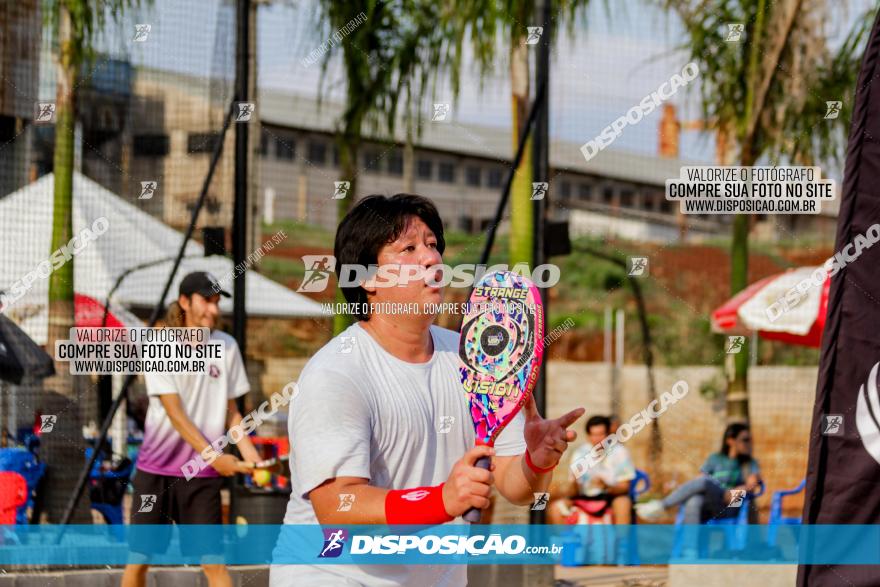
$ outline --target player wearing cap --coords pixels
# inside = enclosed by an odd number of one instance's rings
[[[378,288],[375,279],[343,290],[347,302],[360,309],[371,302],[378,311],[359,314],[357,322],[322,348],[306,365],[298,381],[298,393],[291,403],[289,420],[292,490],[284,524],[424,524],[463,523],[460,516],[472,507],[487,508],[493,485],[507,500],[523,506],[533,501],[534,493],[547,491],[553,469],[576,433],[567,429],[584,411],[577,409],[554,421],[541,418],[532,400],[498,437],[494,448],[477,446],[466,395],[460,387],[458,368],[458,333],[432,325],[436,316],[422,313],[381,314],[382,308],[440,303],[441,289],[428,285],[421,276],[405,285]],[[440,263],[445,244],[442,222],[432,202],[420,196],[401,194],[391,197],[371,196],[362,200],[344,218],[337,231],[334,250],[337,274],[342,265],[377,265],[398,274],[403,266],[427,268]],[[340,547],[329,552],[318,543],[313,552],[298,553],[285,544],[284,531],[274,554],[279,564],[296,558],[299,565],[277,564],[270,568],[270,586],[324,587],[342,585],[390,586],[395,585],[465,585],[467,569],[459,565],[315,565],[316,557],[339,556]],[[490,471],[474,467],[477,458],[486,455],[495,457]],[[337,535],[329,546],[340,546]]]
[[[214,453],[217,457],[188,481],[182,468],[242,419],[234,400],[250,390],[240,352],[234,338],[214,329],[219,313],[219,296],[230,297],[210,273],[194,272],[184,277],[179,286],[179,298],[168,310],[166,327],[211,328],[210,340],[224,344],[222,359],[209,360],[203,373],[146,373],[145,380],[150,403],[145,423],[144,440],[138,456],[131,515],[132,531],[130,545],[133,563],[126,566],[122,583],[124,587],[140,587],[146,584],[148,555],[166,550],[172,524],[221,524],[221,477],[250,472],[260,456],[246,435],[237,445],[245,461],[241,461],[229,454]],[[212,587],[233,585],[224,565],[205,556],[222,553],[221,547],[213,537],[196,535],[180,542],[183,555],[202,555],[202,567]],[[162,529],[137,527],[144,525],[167,525]]]

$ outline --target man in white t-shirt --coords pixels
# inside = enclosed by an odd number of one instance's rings
[[[606,452],[600,445],[610,434],[611,419],[604,416],[593,416],[586,423],[587,441],[573,451],[570,462],[575,463],[588,456],[595,446],[600,446],[599,452],[601,460],[587,469],[576,479],[570,473],[569,486],[565,496],[557,496],[548,509],[548,522],[553,523],[563,523],[572,510],[572,497],[582,497],[590,500],[605,501],[611,506],[614,523],[626,525],[631,523],[633,506],[630,494],[630,487],[637,474],[629,450],[617,442]]]
[[[493,485],[510,502],[525,506],[533,501],[534,493],[546,491],[553,469],[576,434],[566,429],[584,412],[577,409],[556,420],[545,420],[538,414],[533,399],[499,436],[494,447],[474,447],[475,435],[466,396],[458,380],[458,333],[432,325],[435,316],[421,312],[381,313],[390,304],[439,304],[442,293],[418,275],[406,285],[376,287],[379,278],[342,290],[350,304],[372,303],[378,311],[357,313],[358,322],[329,342],[308,362],[298,381],[298,393],[291,402],[289,422],[292,492],[284,524],[421,524],[465,523],[459,517],[472,507],[487,508]],[[337,273],[344,264],[377,265],[396,274],[415,266],[423,270],[440,263],[445,245],[442,222],[432,202],[419,196],[400,194],[392,197],[371,196],[360,201],[339,224],[334,251]],[[466,568],[460,565],[319,565],[319,552],[292,552],[281,539],[275,551],[277,561],[302,563],[272,565],[270,575],[271,587],[396,586],[466,585]],[[476,459],[485,455],[494,457],[491,471],[475,467]]]
[[[221,495],[222,477],[253,472],[253,465],[262,459],[247,436],[236,443],[245,461],[210,449],[214,457],[201,471],[184,470],[195,462],[203,463],[199,457],[231,428],[243,420],[234,400],[250,390],[239,349],[234,338],[213,328],[219,315],[219,299],[221,295],[229,297],[212,275],[205,272],[193,272],[184,277],[180,284],[178,301],[169,308],[167,326],[211,329],[210,340],[224,344],[222,358],[208,360],[201,373],[144,373],[150,403],[145,422],[144,440],[138,453],[137,468],[133,480],[133,505],[130,517],[132,528],[130,536],[131,563],[126,566],[122,581],[122,587],[143,587],[146,583],[150,555],[164,552],[170,539],[171,524],[197,525],[197,529],[186,529],[186,539],[180,539],[183,555],[199,556],[210,587],[232,586],[231,579],[225,567],[215,555],[222,554],[223,544],[216,538],[223,534],[201,526],[221,524]]]

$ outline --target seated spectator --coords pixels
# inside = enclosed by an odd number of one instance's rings
[[[590,454],[594,446],[598,446],[603,459],[588,469],[576,480],[571,472],[567,486],[560,492],[562,496],[553,501],[548,509],[548,522],[558,524],[566,523],[566,518],[572,514],[575,500],[603,501],[612,509],[614,524],[630,524],[632,519],[632,502],[629,492],[631,483],[636,476],[635,468],[628,450],[620,444],[615,444],[606,452],[600,445],[610,434],[611,419],[604,416],[593,416],[586,423],[587,441],[573,452],[570,462],[574,463]]]
[[[744,490],[750,493],[761,484],[758,462],[751,455],[752,449],[750,429],[747,424],[735,423],[727,426],[722,441],[721,448],[718,452],[711,454],[701,468],[702,475],[680,486],[664,499],[651,501],[635,506],[638,516],[648,520],[660,519],[668,509],[684,504],[685,510],[684,524],[701,524],[709,519],[736,515],[739,510],[729,506],[733,497],[732,490]]]

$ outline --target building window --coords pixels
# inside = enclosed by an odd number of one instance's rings
[[[332,157],[333,165],[338,168],[340,160],[340,155],[338,146],[334,145],[332,148]]]
[[[560,195],[562,199],[570,199],[571,195],[571,183],[567,181],[562,181],[560,184]]]
[[[488,170],[487,179],[487,183],[488,187],[492,188],[496,188],[501,187],[502,181],[502,168],[498,167],[494,167]]]
[[[447,183],[455,183],[455,168],[453,163],[449,162],[440,162],[438,166],[438,178],[440,182]]]
[[[578,196],[580,200],[590,200],[592,193],[592,186],[588,184],[580,184],[578,190]]]
[[[417,162],[417,175],[419,179],[426,180],[431,180],[433,176],[433,162],[429,159],[420,158]]]
[[[656,191],[652,191],[648,193],[647,192],[644,204],[645,209],[650,209],[654,211],[660,211],[661,203],[665,197],[663,192]]]
[[[661,203],[660,208],[661,206],[661,212],[665,213],[669,213],[672,212],[672,202],[664,199]]]
[[[203,153],[212,153],[219,140],[219,134],[214,132],[209,133],[191,133],[188,135],[187,148],[188,153],[192,154]]]
[[[621,193],[621,206],[623,207],[632,208],[634,205],[635,196],[635,192],[631,189],[624,189]]]
[[[326,146],[323,142],[310,141],[308,148],[308,159],[310,163],[321,166],[326,165]]]
[[[366,171],[373,173],[378,173],[380,170],[381,153],[375,149],[369,149],[364,151],[364,163],[363,165]]]
[[[150,134],[146,135],[136,135],[133,139],[133,152],[134,156],[147,157],[159,157],[168,155],[169,151],[169,139],[168,135],[162,134]]]
[[[606,186],[603,190],[602,195],[603,193],[603,202],[608,205],[612,204],[614,197],[614,190],[611,186]]]
[[[476,187],[480,187],[481,183],[481,168],[476,166],[468,166],[465,170],[465,181],[468,186]]]
[[[295,144],[293,139],[289,137],[275,136],[275,150],[276,158],[280,160],[293,160],[295,157]]]
[[[388,168],[387,170],[390,175],[399,176],[403,175],[403,155],[399,150],[395,149],[388,155]]]
[[[265,157],[268,155],[268,151],[271,138],[267,130],[263,127],[260,134],[260,141],[257,154]]]

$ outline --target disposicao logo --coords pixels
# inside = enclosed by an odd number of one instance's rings
[[[520,263],[511,267],[506,264],[498,264],[489,266],[473,264],[460,264],[453,266],[438,263],[427,268],[417,264],[385,264],[381,265],[341,264],[339,268],[337,285],[341,288],[361,287],[365,282],[374,287],[403,287],[414,281],[422,281],[429,286],[438,287],[470,288],[487,274],[500,271],[509,271],[528,277],[537,287],[546,288],[554,286],[559,282],[561,275],[559,266],[552,264],[542,264],[530,269],[527,263]],[[336,270],[337,259],[331,255],[304,255],[302,259],[304,266],[304,279],[296,291],[311,293],[324,291],[330,283],[330,278]]]
[[[348,532],[343,529],[323,529],[325,539],[324,540],[323,547],[317,558],[335,558],[340,556],[343,551],[345,542],[348,538]]]
[[[336,260],[332,255],[307,255],[302,257],[305,267],[305,273],[303,281],[296,292],[319,292],[325,290],[329,282],[329,278],[334,271]]]

